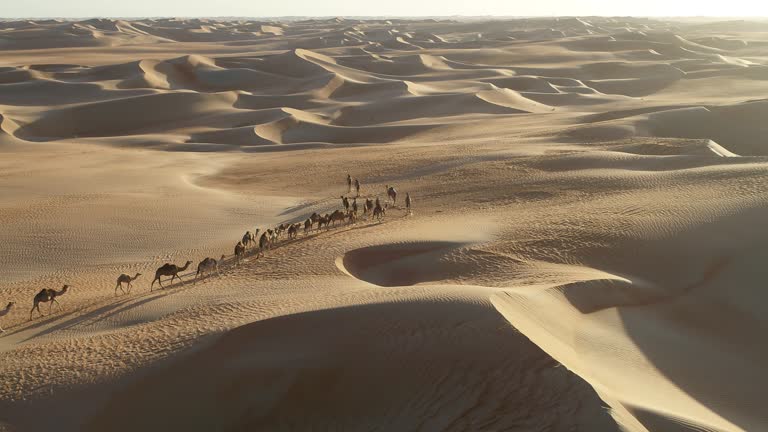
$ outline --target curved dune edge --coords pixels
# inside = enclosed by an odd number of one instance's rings
[[[269,319],[232,330],[210,345],[149,373],[143,379],[115,392],[102,410],[86,423],[84,430],[163,430],[168,428],[201,431],[213,428],[275,430],[312,425],[317,428],[334,427],[355,430],[374,424],[389,429],[407,428],[416,417],[425,430],[467,430],[482,424],[494,430],[508,429],[523,421],[534,430],[601,430],[611,423],[593,392],[565,370],[557,368],[541,351],[510,327],[498,329],[504,320],[488,311],[488,302],[474,302],[449,291],[434,299],[417,299],[336,308]],[[482,400],[490,405],[477,405]]]
[[[746,321],[727,324],[720,335],[702,332],[703,321],[720,309],[721,305],[701,300],[699,291],[690,296],[648,291],[625,279],[612,281],[598,280],[534,291],[509,289],[491,296],[491,302],[505,318],[540,347],[590,384],[611,407],[611,412],[618,424],[630,432],[683,431],[693,429],[729,432],[761,429],[766,417],[748,402],[760,390],[759,383],[749,380],[763,367],[753,361],[760,356],[759,349],[728,347],[728,342],[752,324]],[[702,277],[702,284],[724,272],[731,274],[751,265],[745,262],[735,267],[726,263],[713,263]],[[736,371],[731,368],[735,362],[740,363],[743,370]],[[711,385],[701,381],[704,376],[714,380]],[[729,380],[739,383],[735,387]]]
[[[711,154],[723,157],[746,156],[763,156],[768,155],[764,132],[760,122],[755,120],[764,118],[768,112],[768,100],[761,99],[738,103],[714,106],[689,106],[675,107],[665,106],[651,107],[635,110],[611,111],[585,117],[586,123],[567,131],[564,135],[574,138],[605,141],[635,137],[655,137],[700,140],[705,143],[706,150]]]
[[[461,270],[455,263],[443,260],[453,250],[467,246],[469,243],[442,241],[420,241],[417,242],[371,246],[350,251],[336,261],[337,267],[343,272],[357,279],[379,286],[387,287],[408,286],[423,283],[434,283],[450,279],[458,275]]]

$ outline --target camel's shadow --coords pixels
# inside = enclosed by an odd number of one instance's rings
[[[96,324],[116,315],[144,305],[182,291],[174,288],[183,287],[193,283],[188,281],[165,285],[163,289],[158,289],[138,296],[126,297],[81,314],[87,307],[59,313],[54,312],[43,316],[44,320],[29,324],[23,323],[11,332],[5,333],[9,336],[42,328],[43,330],[32,334],[19,342],[25,343],[39,337],[43,337],[56,331],[65,330],[84,324]],[[181,276],[194,276],[193,272]],[[57,324],[53,323],[64,320]]]

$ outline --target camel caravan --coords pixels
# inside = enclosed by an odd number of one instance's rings
[[[379,221],[383,220],[389,207],[397,208],[397,192],[394,186],[385,185],[387,201],[382,204],[378,196],[374,200],[360,196],[361,182],[347,174],[347,189],[349,194],[356,192],[354,197],[341,195],[341,208],[325,214],[312,213],[304,222],[282,223],[278,226],[261,231],[258,227],[254,232],[247,231],[234,247],[234,265],[239,266],[247,254],[255,254],[256,259],[260,258],[282,240],[297,240],[300,234],[308,236],[314,232],[318,233],[337,227],[353,224],[363,219]],[[166,283],[172,284],[176,278],[183,286],[184,282],[180,274],[188,269],[193,262],[188,260],[182,267],[168,262],[158,268],[150,285],[150,293],[154,290],[155,281],[163,289],[161,278],[170,276],[170,280],[166,279]],[[44,316],[40,309],[40,303],[49,303],[48,314],[52,313],[53,304],[59,305],[57,298],[67,293],[72,285],[64,285],[61,290],[43,289],[34,296],[29,319],[31,320],[36,309],[40,316]],[[208,257],[199,262],[194,278],[194,285],[199,280],[214,274],[219,275],[226,256],[222,255],[218,260]],[[130,294],[133,282],[143,274],[137,273],[133,276],[122,274],[117,278],[114,292],[117,297],[119,289],[124,295]],[[412,215],[412,197],[406,192],[405,205],[406,216]],[[15,306],[15,302],[10,302],[0,313],[0,318],[8,314]],[[5,331],[0,326],[0,333]]]

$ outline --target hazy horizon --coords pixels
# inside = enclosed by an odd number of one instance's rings
[[[1,19],[28,18],[82,18],[93,17],[116,18],[163,17],[203,17],[214,18],[255,17],[268,18],[291,17],[534,17],[573,16],[626,16],[658,18],[663,17],[695,17],[760,18],[768,16],[768,4],[758,4],[745,0],[738,0],[713,4],[704,4],[688,0],[672,3],[659,0],[650,0],[643,2],[613,2],[605,0],[585,0],[576,4],[562,0],[554,0],[514,4],[501,0],[478,0],[471,2],[424,0],[420,2],[412,2],[405,0],[392,0],[386,3],[364,4],[351,0],[328,0],[321,2],[311,2],[300,0],[259,5],[244,1],[236,1],[220,4],[196,0],[140,0],[119,4],[113,4],[92,0],[73,0],[65,4],[48,0],[32,0],[24,2],[15,2],[6,6],[0,13]]]
[[[744,16],[714,15],[660,15],[656,16],[646,15],[340,15],[335,15],[136,15],[132,16],[124,15],[97,15],[63,16],[58,15],[42,16],[0,16],[0,22],[8,22],[22,20],[55,20],[78,21],[93,19],[127,20],[160,19],[206,19],[226,21],[247,20],[298,21],[312,19],[320,20],[338,18],[360,20],[377,20],[384,19],[417,20],[431,19],[440,20],[503,20],[553,18],[588,18],[592,17],[607,18],[624,18],[660,20],[693,21],[709,22],[720,21],[748,20],[759,21],[768,20],[768,15]]]

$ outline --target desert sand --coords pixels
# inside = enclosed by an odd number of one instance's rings
[[[764,394],[768,387],[766,329],[768,234],[761,228],[768,216],[768,22],[735,20],[663,20],[595,17],[500,20],[311,19],[298,21],[186,19],[1,21],[0,32],[0,305],[16,302],[0,323],[0,431],[224,430],[553,431],[768,431]],[[238,266],[231,254],[242,234],[340,209],[348,174],[362,182],[361,198],[386,200],[386,185],[394,185],[400,194],[382,221],[369,218],[280,240],[259,259],[252,248]],[[193,260],[180,282],[149,292],[155,269],[167,262],[181,265]],[[58,289],[72,285],[50,310],[47,302],[30,318],[33,297],[43,288]],[[198,262],[224,254],[220,273],[192,283]],[[114,293],[119,274],[141,273],[129,294]],[[413,195],[413,215],[404,210],[405,192]]]

